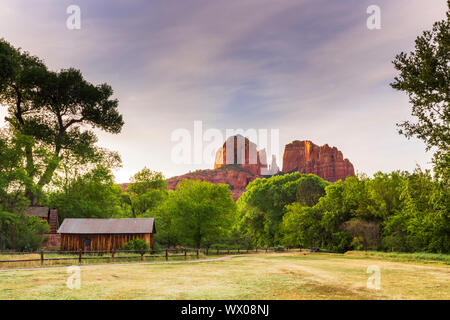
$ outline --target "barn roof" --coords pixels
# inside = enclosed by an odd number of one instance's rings
[[[154,220],[153,218],[138,218],[116,219],[80,219],[66,218],[63,222],[58,231],[58,233],[67,234],[140,234],[155,233]]]
[[[38,217],[47,218],[48,217],[49,209],[48,207],[33,206],[29,206],[31,207],[26,208],[24,212],[26,215]]]

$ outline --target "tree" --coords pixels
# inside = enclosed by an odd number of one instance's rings
[[[45,65],[40,59],[12,46],[4,40],[0,40],[0,75],[0,104],[8,106],[8,116],[6,120],[15,132],[32,137],[36,143],[46,145],[49,152],[45,166],[42,171],[37,170],[35,163],[35,153],[32,146],[27,146],[25,150],[26,162],[26,171],[29,177],[41,188],[50,182],[55,171],[63,159],[71,155],[87,158],[95,154],[95,149],[96,136],[92,130],[81,130],[87,126],[116,134],[120,132],[123,125],[122,117],[118,112],[118,101],[111,98],[113,94],[112,88],[108,84],[94,85],[86,81],[79,70],[67,69],[56,72],[49,71]],[[38,194],[28,188],[27,195],[35,204]]]
[[[297,199],[299,181],[304,175],[297,172],[268,178],[257,179],[248,184],[246,192],[241,197],[239,201],[246,203],[246,206],[240,207],[246,210],[241,215],[248,215],[241,221],[254,222],[244,226],[253,234],[259,234],[259,238],[264,241],[263,245],[275,245],[280,241],[279,236],[279,227],[285,212],[285,206],[294,203]]]
[[[325,187],[330,184],[328,181],[324,180],[317,176],[312,174],[304,175],[300,180],[298,184],[297,198],[297,202],[298,202],[305,206],[312,207],[318,203],[319,199],[325,195]]]
[[[147,214],[152,216],[155,220],[157,227],[157,232],[155,235],[155,240],[158,244],[162,244],[168,247],[174,247],[177,245],[181,244],[182,239],[182,235],[177,224],[177,213],[178,207],[177,203],[175,199],[173,199],[174,195],[174,191],[169,191],[166,201],[162,202],[154,211]]]
[[[404,135],[408,138],[416,137],[426,142],[426,150],[436,149],[434,156],[435,172],[448,183],[450,163],[450,59],[450,0],[448,2],[449,9],[446,14],[447,19],[435,23],[431,31],[426,31],[415,40],[415,51],[408,54],[401,52],[393,62],[395,67],[400,73],[391,85],[395,89],[406,92],[409,96],[409,100],[412,105],[412,115],[417,118],[417,122],[407,121],[399,124],[399,133]]]
[[[33,184],[28,177],[22,163],[24,152],[24,148],[30,144],[32,144],[32,140],[24,136],[10,137],[5,130],[0,130],[0,210],[9,211],[24,209],[30,203],[23,195],[26,188],[32,188]]]
[[[141,216],[148,211],[150,212],[158,207],[167,197],[167,190],[168,184],[162,173],[152,171],[147,168],[145,168],[137,173],[131,178],[131,182],[127,188],[126,193],[122,194],[122,205],[124,209],[128,208],[131,210],[133,217]]]
[[[348,221],[343,224],[343,229],[351,234],[357,242],[362,244],[363,249],[367,251],[369,248],[377,250],[380,240],[380,224],[373,222],[369,222],[362,220],[357,219],[353,219]]]
[[[183,237],[186,242],[198,247],[209,244],[214,240],[229,233],[235,217],[236,206],[232,198],[232,194],[227,185],[223,184],[216,185],[208,182],[190,180],[186,179],[179,183],[177,188],[168,200],[171,209],[175,218],[174,222],[179,233]]]
[[[91,171],[69,182],[67,185],[61,186],[60,190],[49,194],[49,206],[59,208],[58,212],[61,219],[68,218],[109,218],[121,215],[120,202],[120,198],[121,188],[114,183],[113,176],[109,169],[101,166],[99,166]]]
[[[290,246],[315,247],[321,245],[322,239],[324,232],[323,228],[321,224],[322,214],[317,208],[313,208],[299,204],[301,203],[294,203],[287,206],[287,212],[283,218],[282,227],[284,243]]]
[[[385,222],[385,226],[383,232],[383,243],[387,249],[406,251],[421,251],[440,252],[445,253],[450,251],[450,219],[449,204],[450,194],[448,188],[443,188],[441,184],[434,181],[429,171],[423,171],[418,168],[413,173],[406,176],[402,182],[401,197],[402,201],[402,205],[396,214],[389,217]]]

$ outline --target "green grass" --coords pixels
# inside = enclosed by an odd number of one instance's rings
[[[81,290],[70,290],[66,285],[68,276],[66,268],[42,269],[27,271],[0,271],[0,299],[240,299],[450,299],[450,268],[440,262],[409,262],[392,261],[390,257],[316,253],[294,253],[279,253],[242,255],[232,258],[215,261],[193,263],[188,261],[169,264],[137,264],[90,266],[81,266]],[[367,268],[374,265],[381,269],[381,290],[374,290],[366,287],[368,277]]]

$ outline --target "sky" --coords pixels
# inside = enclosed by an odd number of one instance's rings
[[[418,165],[430,169],[431,152],[426,153],[424,143],[415,139],[409,140],[397,133],[395,124],[410,119],[411,106],[405,93],[396,91],[389,86],[397,73],[391,64],[396,54],[413,50],[415,38],[445,16],[447,0],[184,0],[1,0],[0,5],[0,37],[43,59],[52,71],[73,67],[81,70],[86,79],[94,84],[107,83],[113,87],[125,124],[119,136],[98,131],[98,145],[120,152],[123,167],[115,171],[116,182],[126,182],[135,173],[145,167],[158,171],[169,177],[195,170],[213,168],[213,157],[197,163],[177,163],[171,155],[178,141],[172,141],[173,133],[185,128],[194,141],[194,121],[202,121],[203,131],[217,128],[225,137],[227,129],[251,129],[278,130],[279,148],[269,152],[282,155],[284,145],[294,140],[309,140],[318,145],[336,146],[353,164],[357,172],[371,175],[377,171],[412,170]],[[69,5],[78,5],[81,13],[81,29],[69,30],[66,25]],[[367,9],[371,4],[380,7],[381,28],[372,30],[367,27]],[[5,108],[0,108],[0,126],[4,125]]]

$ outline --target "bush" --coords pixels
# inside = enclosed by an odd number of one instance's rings
[[[338,231],[340,232],[333,233],[331,239],[330,243],[327,247],[333,252],[343,253],[351,249],[353,245],[352,240],[352,236],[350,233],[342,231]]]
[[[145,240],[141,239],[134,239],[124,244],[123,250],[132,251],[139,251],[137,252],[145,251],[150,249],[150,246]]]
[[[0,211],[0,250],[9,249],[17,251],[25,251],[29,252],[36,251],[40,249],[45,239],[41,235],[49,232],[49,227],[47,223],[38,218],[24,215],[25,214],[16,214],[8,212]]]

